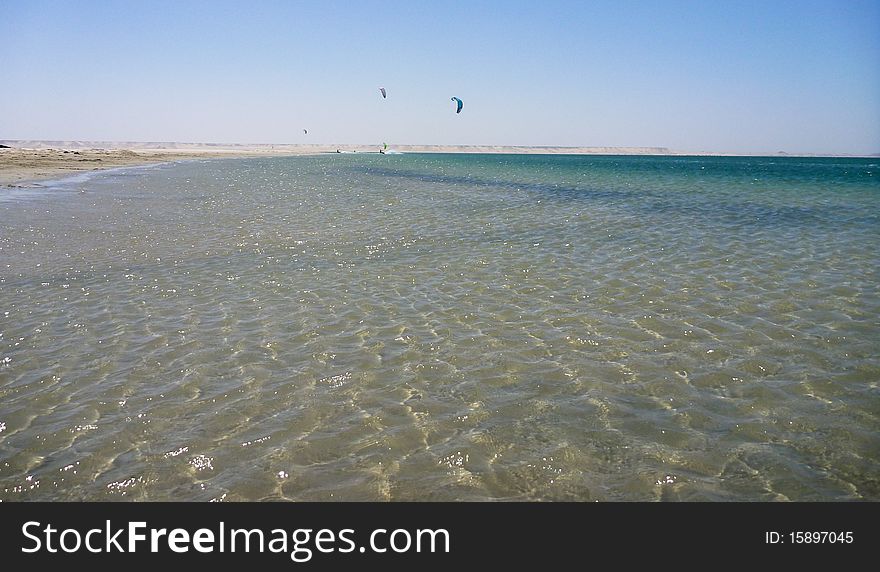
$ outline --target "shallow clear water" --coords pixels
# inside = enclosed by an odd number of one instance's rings
[[[317,157],[201,161],[82,177],[43,191],[0,191],[0,500],[813,500],[880,499],[880,200],[878,159],[449,155],[332,155]]]

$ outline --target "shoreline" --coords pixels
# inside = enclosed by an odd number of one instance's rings
[[[378,145],[348,144],[224,144],[73,141],[0,140],[0,187],[21,187],[38,186],[39,182],[84,172],[131,166],[137,166],[184,160],[193,160],[211,158],[303,156],[334,153],[338,150],[345,152],[377,153]],[[587,147],[460,145],[393,145],[393,150],[408,153],[510,154],[622,155],[645,156],[795,157],[874,158],[880,155],[835,155],[778,153],[774,154],[748,154],[678,151],[663,147]]]
[[[41,181],[47,181],[83,173],[126,167],[144,166],[177,161],[216,158],[268,156],[263,152],[241,150],[237,151],[205,149],[153,148],[134,149],[130,148],[102,148],[80,147],[72,146],[20,147],[12,147],[0,148],[0,187],[37,187]]]

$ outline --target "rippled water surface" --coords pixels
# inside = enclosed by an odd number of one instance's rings
[[[0,192],[0,500],[843,500],[880,498],[880,199],[880,170],[876,159],[450,155],[333,155],[317,157],[217,160],[117,171],[67,181],[47,189]]]

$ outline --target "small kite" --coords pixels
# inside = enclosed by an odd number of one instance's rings
[[[384,87],[380,87],[379,90],[381,92],[383,99],[387,97],[386,91]]]
[[[463,105],[463,101],[456,97],[452,97],[451,100],[456,102],[457,103],[456,112],[457,114],[461,112]]]

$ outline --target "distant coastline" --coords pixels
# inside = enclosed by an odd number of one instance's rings
[[[249,157],[311,155],[340,152],[378,153],[378,144],[224,144],[213,143],[25,140],[0,140],[0,186],[29,186],[40,181],[78,172],[182,160],[225,157]],[[880,154],[863,155],[847,154],[800,154],[783,152],[771,153],[727,153],[674,150],[666,147],[554,146],[450,145],[391,145],[390,149],[404,153],[519,154],[623,155],[670,156],[768,156],[791,157],[880,157]]]

